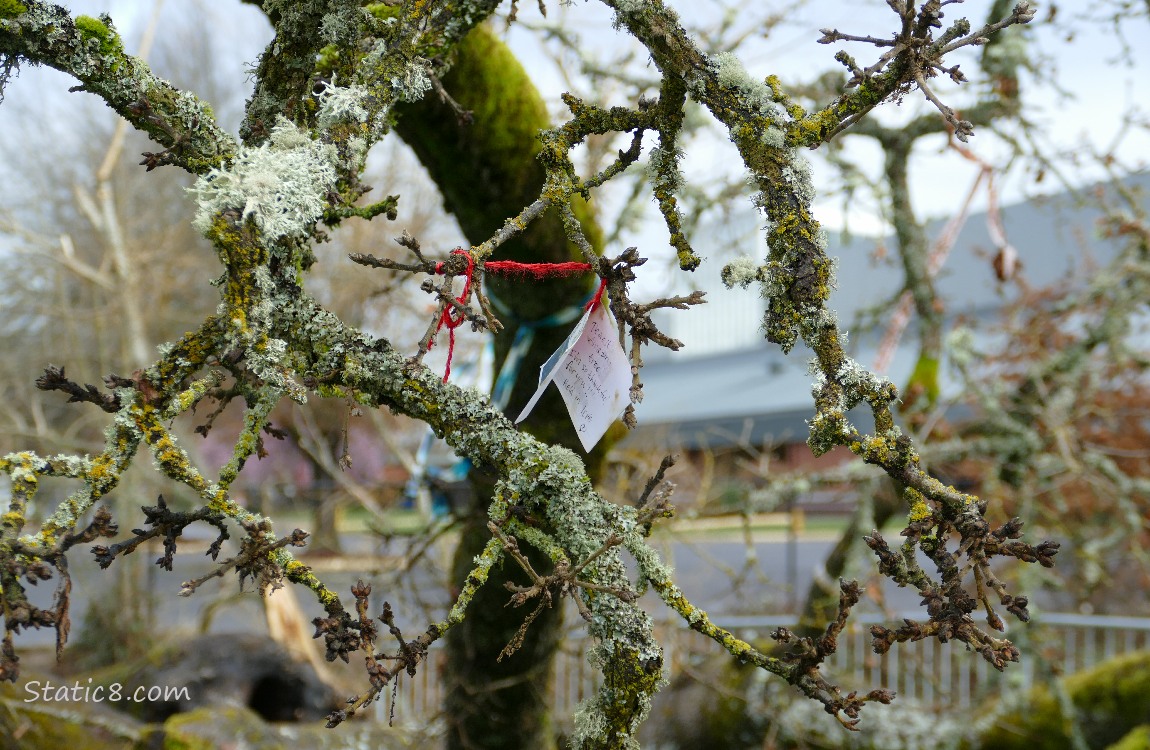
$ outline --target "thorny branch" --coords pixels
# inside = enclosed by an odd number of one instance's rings
[[[576,596],[575,588],[580,587],[596,591],[605,591],[624,601],[633,602],[638,595],[630,590],[605,587],[577,578],[583,571],[605,553],[624,542],[622,537],[610,534],[600,547],[573,568],[564,555],[555,561],[555,574],[545,577],[537,573],[531,563],[520,551],[515,537],[502,533],[499,525],[489,521],[488,528],[503,545],[504,551],[511,555],[532,580],[534,586],[526,588],[507,583],[507,587],[516,594],[509,603],[518,606],[534,596],[543,596],[540,607],[528,617],[520,631],[503,655],[508,655],[522,644],[522,636],[543,605],[551,606],[553,588],[561,595],[571,595],[582,617],[589,620],[591,613],[580,597]],[[648,536],[655,521],[661,518],[672,518],[675,508],[668,502],[675,485],[664,481],[665,472],[675,464],[675,457],[667,455],[634,504],[637,509],[636,522],[644,536]],[[521,519],[524,515],[521,507],[512,507],[504,524]]]
[[[436,639],[429,631],[411,641],[406,641],[395,621],[390,603],[385,602],[379,619],[399,644],[397,652],[393,654],[375,653],[375,644],[377,629],[368,611],[371,586],[360,580],[351,588],[356,604],[357,621],[352,627],[358,631],[358,643],[348,643],[348,649],[340,652],[340,656],[346,661],[348,651],[358,649],[364,650],[367,670],[372,689],[360,696],[355,696],[347,701],[348,708],[335,711],[328,718],[328,727],[334,727],[373,701],[388,683],[396,679],[403,671],[414,678],[418,665],[426,658],[428,646]],[[332,618],[316,618],[316,637],[322,634],[330,635],[340,630],[339,624]],[[395,663],[389,668],[383,665],[380,661],[391,661]]]
[[[519,630],[500,655],[499,660],[514,653],[522,644],[528,628],[544,607],[552,606],[553,596],[571,596],[584,620],[591,622],[592,612],[578,593],[578,589],[607,593],[625,602],[634,602],[639,596],[629,589],[606,586],[579,578],[580,574],[606,552],[622,543],[622,538],[614,535],[609,535],[600,548],[574,567],[564,557],[556,561],[554,574],[541,576],[522,553],[514,536],[504,534],[494,522],[488,522],[488,528],[503,545],[503,550],[516,561],[532,580],[532,587],[523,587],[507,582],[506,587],[514,594],[508,604],[517,607],[536,597],[541,599],[535,610],[528,616]]]
[[[279,539],[270,536],[270,523],[265,522],[245,525],[246,535],[241,541],[239,554],[222,562],[210,573],[183,583],[179,592],[181,596],[189,596],[202,584],[216,577],[222,577],[233,568],[238,574],[241,586],[249,578],[255,582],[258,593],[262,596],[283,586],[284,571],[272,560],[273,553],[288,546],[303,547],[308,533],[296,528],[289,536]],[[211,548],[208,554],[215,558]],[[214,542],[213,548],[219,549]]]
[[[73,546],[90,542],[101,537],[113,537],[117,532],[117,526],[112,522],[110,510],[102,506],[95,512],[92,522],[82,530],[63,534],[51,550],[40,552],[27,549],[19,541],[12,545],[14,556],[0,561],[0,580],[7,591],[9,587],[15,587],[14,595],[4,597],[5,630],[0,653],[0,679],[14,680],[20,671],[12,637],[24,627],[53,627],[56,631],[56,652],[59,657],[67,641],[70,629],[70,597],[72,586],[65,553]],[[54,567],[59,578],[52,608],[41,609],[28,602],[24,590],[17,582],[22,578],[31,586],[52,579]]]
[[[843,697],[838,688],[826,683],[817,668],[838,649],[837,639],[846,625],[851,610],[861,598],[861,590],[857,582],[840,582],[840,597],[837,618],[827,626],[823,635],[818,638],[799,638],[785,628],[780,627],[771,634],[772,639],[784,645],[793,645],[794,649],[786,652],[782,660],[790,664],[802,676],[800,686],[809,695],[812,688],[821,691],[820,699],[829,713],[833,714],[846,729],[857,730],[860,712],[866,702],[891,703],[894,698],[893,691],[886,689],[875,689],[860,698],[854,691]]]
[[[1018,3],[1007,18],[987,24],[977,31],[971,33],[968,19],[960,18],[935,39],[932,29],[942,29],[944,1],[929,0],[917,8],[915,3],[891,3],[891,7],[899,17],[902,29],[891,39],[846,34],[835,29],[822,29],[819,44],[832,44],[839,41],[857,42],[888,49],[870,67],[862,68],[843,50],[834,57],[852,74],[846,86],[857,87],[895,64],[904,69],[908,82],[913,81],[954,130],[956,137],[965,142],[973,132],[973,124],[958,118],[953,109],[942,102],[927,85],[926,80],[944,72],[954,83],[963,83],[967,80],[956,65],[948,67],[942,64],[943,56],[963,47],[985,45],[994,34],[1012,25],[1029,23],[1037,12],[1024,0]]]
[[[90,384],[81,386],[77,383],[66,378],[64,368],[49,365],[35,383],[38,389],[46,391],[61,391],[69,395],[68,403],[87,402],[95,404],[107,413],[115,413],[122,407],[118,395],[100,393],[96,387]],[[112,374],[107,380],[108,387],[113,388],[123,384],[123,380]],[[128,381],[129,387],[132,381]]]
[[[215,561],[223,545],[230,535],[224,522],[224,516],[207,508],[192,512],[177,512],[170,509],[161,494],[155,506],[140,506],[146,521],[151,528],[147,530],[133,529],[134,538],[109,546],[96,546],[91,550],[101,568],[108,568],[117,556],[130,554],[145,542],[159,536],[163,537],[164,554],[155,563],[165,570],[171,572],[178,539],[187,526],[198,521],[202,521],[217,528],[219,532],[217,539],[210,545],[206,554]]]

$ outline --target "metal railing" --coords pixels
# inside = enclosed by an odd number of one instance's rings
[[[1103,661],[1133,651],[1150,649],[1150,618],[1047,613],[1036,615],[1031,624],[1013,623],[1005,635],[1022,651],[1022,660],[1000,672],[960,642],[941,643],[935,638],[897,644],[886,654],[875,654],[871,647],[870,627],[878,623],[893,628],[903,623],[901,617],[889,618],[867,613],[853,618],[839,640],[839,647],[823,670],[845,689],[864,691],[880,687],[892,688],[898,696],[927,704],[940,703],[956,707],[968,707],[1000,689],[1005,681],[1019,674],[1024,684],[1033,684],[1036,675],[1070,674],[1090,668]],[[794,627],[795,617],[729,617],[716,620],[722,625],[747,638],[765,638],[776,626]],[[902,616],[921,620],[922,612],[910,612]]]
[[[1063,675],[1091,668],[1102,661],[1131,652],[1150,649],[1150,618],[1076,615],[1072,614],[1041,614],[1029,625],[1015,624],[1006,635],[1022,650],[1022,662],[1001,673],[958,641],[944,644],[933,638],[914,643],[898,644],[885,655],[873,654],[869,629],[876,623],[895,628],[902,620],[862,614],[853,619],[839,639],[839,649],[825,664],[824,672],[846,691],[888,687],[902,699],[961,708],[973,705],[1002,687],[1003,681],[1019,674],[1023,684],[1034,684],[1036,675],[1050,675],[1053,666]],[[578,702],[595,692],[598,673],[586,662],[587,642],[580,631],[573,631],[560,649],[552,689],[552,704],[558,716],[570,715]],[[403,683],[398,692],[400,715],[429,718],[441,710],[445,654],[436,647],[416,677]],[[713,644],[677,623],[667,621],[656,626],[665,649],[664,661],[672,676],[679,672],[682,665],[702,655],[717,653]],[[765,640],[776,627],[795,627],[795,616],[718,616],[714,621],[746,640]],[[905,616],[915,619],[922,613],[914,612]]]

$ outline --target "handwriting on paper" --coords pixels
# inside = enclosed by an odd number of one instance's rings
[[[516,420],[520,422],[529,414],[548,385],[554,381],[560,391],[584,449],[589,452],[602,437],[613,421],[621,415],[628,404],[631,379],[630,364],[617,338],[617,330],[605,306],[597,305],[593,310],[585,314],[564,343],[547,361],[541,369],[539,388]]]

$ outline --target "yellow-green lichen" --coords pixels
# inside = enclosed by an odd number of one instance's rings
[[[93,459],[89,470],[87,474],[88,478],[93,481],[105,479],[114,473],[114,459],[107,453],[102,453]]]
[[[909,505],[909,519],[912,523],[929,520],[932,516],[932,510],[926,502],[925,497],[918,491],[909,487],[905,490],[904,494]]]
[[[147,404],[134,406],[130,411],[137,427],[151,450],[155,462],[162,472],[170,478],[183,483],[201,493],[208,490],[208,483],[191,462],[187,455],[160,421],[160,415],[153,405]]]
[[[328,611],[332,611],[340,606],[339,597],[322,583],[315,575],[311,568],[297,560],[292,559],[283,563],[282,567],[288,580],[306,587],[315,594],[320,604]]]
[[[346,390],[339,386],[320,383],[317,388],[317,392],[321,397],[328,398],[344,398],[348,395]]]
[[[470,604],[476,593],[487,582],[492,568],[503,559],[503,544],[497,537],[492,537],[485,545],[482,551],[475,559],[475,566],[468,574],[462,589],[456,598],[446,619],[434,625],[430,629],[441,635],[453,626],[462,622],[467,608]]]
[[[211,389],[219,386],[224,376],[219,371],[213,371],[207,376],[196,381],[187,389],[178,394],[163,414],[163,419],[169,419],[190,409],[202,399]]]

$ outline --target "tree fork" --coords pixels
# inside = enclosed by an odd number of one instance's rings
[[[537,134],[551,126],[544,103],[519,62],[488,26],[477,27],[457,45],[450,71],[442,77],[443,96],[430,95],[401,109],[395,130],[410,145],[429,172],[471,244],[480,244],[539,195],[546,174],[538,157],[541,145]],[[551,720],[550,692],[555,658],[562,636],[562,599],[546,608],[532,623],[527,637],[515,654],[496,662],[500,650],[514,638],[527,612],[507,605],[506,583],[522,583],[522,573],[513,565],[493,569],[487,586],[477,592],[470,616],[447,635],[447,650],[451,664],[445,710],[449,720],[449,748],[553,748],[556,732]],[[502,367],[519,326],[579,303],[591,287],[588,278],[502,282],[488,275],[487,284],[511,313],[501,317],[506,329],[495,338],[496,368]],[[557,262],[582,259],[580,251],[567,238],[558,214],[551,209],[502,246],[503,257],[526,262]],[[496,484],[482,473],[472,472],[473,504],[465,510],[463,530],[452,567],[452,580],[462,580],[489,539],[487,507]],[[512,389],[506,411],[516,414],[536,388],[538,365],[565,340],[570,326],[538,328]],[[551,388],[523,428],[545,442],[579,450],[579,442],[559,393]],[[575,199],[584,231],[601,253],[601,234],[586,201]],[[585,462],[590,477],[599,476],[610,441],[602,440]],[[550,564],[538,549],[523,548],[534,567],[544,569]],[[475,182],[475,173],[488,176]]]

